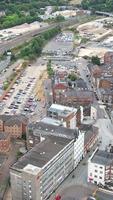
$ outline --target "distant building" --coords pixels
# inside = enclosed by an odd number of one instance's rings
[[[22,133],[26,133],[26,128],[28,121],[28,120],[25,116],[21,115],[0,115],[0,131],[5,132],[10,134],[10,136],[14,138],[18,138],[19,136],[19,139],[22,135]]]
[[[109,65],[113,65],[113,52],[111,51],[107,52],[106,52],[104,56],[104,64]]]
[[[52,118],[60,120],[63,124],[63,126],[67,127],[68,128],[75,129],[76,127],[76,117],[77,109],[72,107],[69,107],[57,104],[53,104],[49,107],[51,108],[48,108],[47,112],[47,116],[51,117]]]
[[[90,182],[98,185],[101,184],[99,185],[104,185],[109,182],[112,182],[113,180],[113,153],[112,153],[105,151],[97,150],[97,152],[96,150],[90,158],[89,157],[88,164],[88,182]]]
[[[4,132],[0,132],[0,153],[5,153],[9,151],[10,149],[10,144],[11,146],[10,139],[10,135],[9,134]]]
[[[81,154],[81,143],[83,146],[83,135],[81,135],[81,136],[77,134],[74,139],[65,138],[61,137],[51,136],[47,138],[33,148],[12,166],[10,171],[11,183],[12,192],[13,200],[33,199],[34,200],[45,200],[49,198],[49,197],[61,183],[71,172],[76,166],[78,161],[77,160],[78,156],[79,157],[79,161],[82,159],[83,155],[83,148]],[[43,128],[40,132],[40,133],[44,131]]]

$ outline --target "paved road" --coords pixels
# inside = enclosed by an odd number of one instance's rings
[[[97,196],[99,200],[113,200],[113,194],[108,194],[104,192],[99,192],[101,191],[97,192]]]

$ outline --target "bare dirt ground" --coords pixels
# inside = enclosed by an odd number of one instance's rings
[[[102,39],[109,35],[113,35],[113,29],[108,28],[110,29],[104,27],[104,22],[110,19],[106,18],[103,18],[103,19],[96,20],[80,25],[79,25],[77,29],[80,33],[80,35],[85,36],[83,37],[88,37],[89,39],[93,41],[97,41]],[[112,19],[111,20],[112,22]]]
[[[82,0],[71,0],[70,3],[71,4],[80,4]]]
[[[43,87],[44,79],[45,81],[48,77],[47,71],[45,70],[41,72],[43,73],[40,74],[39,80],[38,80],[36,85],[35,90],[34,90],[37,97],[42,100],[44,99],[44,91]]]

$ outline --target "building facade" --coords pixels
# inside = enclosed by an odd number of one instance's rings
[[[22,134],[26,134],[26,129],[28,121],[28,120],[25,116],[21,115],[14,115],[16,116],[8,115],[0,115],[0,131],[4,132],[9,133],[12,138],[21,138],[22,136]]]
[[[10,135],[9,134],[4,132],[0,132],[0,153],[5,153],[9,151],[11,146],[10,139]]]
[[[93,153],[93,154],[88,161],[88,182],[89,182],[99,185],[103,185],[103,186],[107,184],[108,183],[113,181],[113,153],[97,150]]]
[[[51,194],[59,185],[70,173],[74,168],[74,142],[75,141],[64,138],[50,137],[52,138],[50,138],[35,146],[31,151],[27,153],[27,155],[23,157],[12,167],[10,171],[11,183],[13,200],[46,200]],[[36,153],[37,157],[33,157]]]

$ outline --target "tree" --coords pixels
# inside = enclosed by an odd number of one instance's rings
[[[97,56],[92,56],[91,60],[93,64],[98,65],[100,65],[100,58]]]
[[[71,81],[75,81],[77,78],[77,76],[73,73],[72,73],[68,75],[68,77]]]

